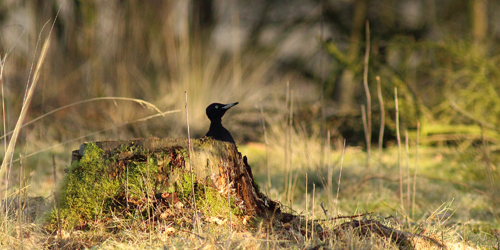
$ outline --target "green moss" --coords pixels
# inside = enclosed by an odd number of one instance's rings
[[[212,216],[224,218],[229,219],[229,211],[234,215],[243,215],[245,212],[235,205],[236,200],[232,196],[228,201],[228,198],[221,195],[218,190],[207,185],[197,191],[197,206],[200,211],[206,216]]]
[[[134,145],[123,145],[109,154],[105,154],[105,152],[94,143],[85,144],[85,152],[82,158],[78,161],[73,162],[69,173],[63,181],[59,202],[60,216],[66,228],[73,228],[78,225],[82,225],[86,224],[90,221],[94,221],[111,215],[110,211],[117,207],[119,203],[119,197],[124,197],[128,192],[129,200],[139,201],[144,199],[146,193],[153,194],[153,190],[161,191],[169,188],[164,185],[166,181],[151,179],[158,176],[159,168],[158,162],[161,162],[166,171],[170,170],[169,163],[169,156],[165,154],[153,155],[147,158],[149,161],[145,161],[140,157],[144,156],[142,149]],[[130,160],[124,169],[120,168],[118,164],[118,159],[121,153],[128,152],[128,155],[141,155],[135,160]],[[48,215],[49,224],[56,225],[57,211],[51,211]]]
[[[121,184],[124,188],[128,186],[129,192],[129,197],[137,199],[143,198],[145,193],[152,193],[156,185],[152,179],[157,174],[158,170],[158,165],[152,163],[156,160],[149,158],[149,163],[145,162],[133,162],[129,163],[128,180],[127,184],[127,178],[121,178]]]
[[[112,198],[116,195],[120,187],[120,183],[115,180],[111,180],[106,173],[107,169],[102,158],[104,151],[91,142],[85,146],[85,154],[80,161],[74,161],[70,169],[70,172],[64,180],[61,189],[59,204],[60,208],[61,218],[64,222],[65,227],[70,228],[90,220],[94,220],[104,213],[109,212],[102,210],[107,210],[112,202]],[[51,220],[55,219],[55,212],[53,212]]]
[[[182,173],[175,184],[174,190],[177,194],[181,200],[184,199],[189,199],[189,195],[190,197],[192,193],[192,189],[191,174],[189,173]],[[195,176],[193,176],[193,179],[195,179]]]

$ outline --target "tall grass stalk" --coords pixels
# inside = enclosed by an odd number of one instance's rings
[[[328,202],[330,203],[332,200],[333,193],[332,192],[332,186],[333,170],[331,166],[331,160],[330,155],[331,147],[330,138],[331,140],[330,130],[328,130],[327,133],[327,151],[326,149],[327,154],[327,158],[328,174],[327,186]]]
[[[187,91],[184,92],[185,96],[185,115],[186,119],[187,135],[188,144],[189,156],[191,157],[192,150],[190,140],[190,128],[189,123],[188,106],[188,102]],[[192,167],[191,165],[190,168]]]
[[[345,151],[346,145],[346,139],[344,139],[343,147],[342,151],[341,162],[339,176],[337,189],[336,198],[336,204],[335,202],[336,210],[336,216],[338,216],[339,215],[338,202],[339,193],[340,189],[340,185],[342,173],[343,164]]]
[[[25,248],[24,247],[24,245],[23,238],[24,238],[23,234],[23,230],[22,223],[23,225],[22,216],[24,209],[21,209],[21,197],[23,197],[22,192],[22,190],[24,190],[22,181],[23,169],[22,155],[20,156],[19,173],[19,187],[18,198],[17,203],[18,201],[17,208],[18,224],[19,228],[18,235],[20,243],[21,249]]]
[[[369,142],[367,138],[368,138],[368,127],[366,113],[365,105],[361,105],[361,112],[363,127],[365,134],[365,142],[367,145],[367,159],[369,158],[368,153],[368,142]],[[367,168],[369,165],[368,161],[366,164]]]
[[[313,242],[314,238],[314,226],[315,210],[315,183],[313,183],[313,190],[312,205],[312,209],[311,226],[311,239]]]
[[[405,130],[405,146],[406,156],[407,174],[407,192],[408,204],[407,202],[408,207],[408,211],[410,211],[411,201],[411,194],[410,185],[411,179],[409,165],[409,143],[408,132],[406,128]],[[407,223],[408,221],[408,227],[410,227],[410,222],[408,218]]]
[[[289,180],[289,173],[290,169],[288,158],[289,157],[288,152],[288,141],[292,139],[291,138],[289,138],[288,128],[287,130],[288,124],[288,120],[289,114],[287,113],[285,117],[285,142],[283,146],[284,146],[285,175],[285,191],[284,189],[285,197],[285,203],[289,204],[289,200],[288,187],[290,181],[291,183],[291,180]],[[288,113],[289,111],[289,105],[288,107],[289,99],[289,82],[287,81],[286,85],[285,102],[285,106],[287,110]]]
[[[151,215],[151,208],[152,208],[150,192],[152,190],[150,187],[151,180],[150,175],[150,169],[149,164],[150,166],[149,149],[147,153],[146,166],[146,178],[147,180],[145,184],[146,194],[146,201],[148,220],[148,233],[149,243],[152,244],[152,233],[154,224]]]
[[[184,91],[185,97],[185,113],[186,121],[188,146],[189,156],[190,158],[189,163],[189,167],[191,178],[192,198],[192,203],[194,207],[193,222],[193,229],[200,233],[198,225],[199,225],[198,220],[196,204],[196,201],[194,187],[194,174],[193,167],[191,162],[192,150],[190,139],[189,119],[188,110],[188,102],[187,91]]]
[[[57,245],[56,243],[56,248],[58,248],[59,243],[62,239],[62,235],[61,222],[59,204],[59,194],[57,188],[58,187],[57,182],[57,175],[55,157],[56,156],[52,155],[53,167],[54,188],[54,202],[55,210],[57,214],[57,230],[56,235],[57,235],[56,239]]]
[[[308,182],[308,176],[306,172],[305,175],[305,207],[306,205],[305,220],[306,224],[305,231],[305,236],[306,242],[308,239],[308,206],[309,206],[308,201],[308,188],[307,190]]]
[[[5,63],[7,57],[7,53],[3,59],[0,63],[0,76],[1,88],[2,108],[3,128],[4,136],[6,133],[7,129],[6,118],[7,116],[5,108],[5,103],[4,86],[3,75]],[[3,141],[4,145],[4,152],[7,152],[7,137],[5,137]],[[7,193],[8,187],[7,189],[8,182],[6,177],[5,175],[4,181],[6,186],[5,191],[6,189],[5,197],[7,197]],[[0,191],[0,195],[1,197],[1,193]],[[1,180],[1,175],[0,178]]]
[[[319,63],[320,67],[321,85],[320,98],[321,111],[321,115],[320,134],[323,135],[326,129],[326,118],[325,97],[325,93],[324,95],[325,90],[324,67],[324,63],[325,49],[323,45],[320,45],[320,59]],[[321,2],[320,7],[320,40],[321,44],[325,43],[324,42],[324,29],[323,2]],[[321,135],[320,148],[320,166],[323,167],[324,163],[325,143],[323,137]],[[331,195],[329,192],[329,202],[331,202]],[[332,187],[329,187],[330,193]],[[328,154],[330,153],[328,148]]]
[[[419,141],[419,136],[420,126],[420,122],[418,122],[417,125],[417,131],[416,144],[415,161],[415,165],[413,183],[413,188],[412,207],[412,218],[415,219],[415,203],[416,185],[417,175],[418,163],[418,159]]]
[[[20,130],[25,118],[30,104],[34,94],[35,89],[37,85],[40,74],[41,69],[49,48],[50,46],[50,36],[52,31],[53,25],[50,30],[49,34],[44,43],[42,47],[40,55],[35,69],[33,78],[29,87],[27,90],[26,100],[23,103],[20,114],[7,149],[1,166],[0,167],[0,180],[4,175],[8,164],[10,164],[13,157],[14,151],[15,146],[19,135]]]
[[[14,43],[14,45],[7,50],[2,59],[0,59],[0,80],[1,88],[2,108],[3,132],[4,136],[7,132],[7,122],[6,124],[7,118],[7,113],[5,107],[5,101],[6,97],[4,91],[4,84],[3,75],[7,58],[10,53],[14,48],[24,34],[25,33],[25,29],[23,29],[23,32],[19,35]],[[4,142],[4,152],[8,151],[7,150],[7,138],[5,138],[3,142]],[[37,42],[36,48],[38,48],[38,44]],[[39,39],[38,42],[40,41]]]
[[[170,110],[172,111],[167,111],[137,119],[131,121],[127,121],[121,124],[106,128],[105,129],[94,132],[75,138],[68,140],[58,144],[55,144],[49,147],[46,147],[42,149],[29,154],[22,157],[27,158],[33,156],[40,153],[63,145],[89,137],[107,131],[115,129],[119,127],[138,122],[143,122],[148,120],[154,118],[166,115],[166,114],[170,114],[180,112],[180,110]],[[19,159],[16,159],[11,162],[15,162],[19,161]]]
[[[395,108],[396,112],[395,116],[396,124],[397,139],[398,147],[398,157],[399,177],[399,185],[400,205],[402,210],[404,210],[403,191],[403,187],[402,178],[403,180],[402,174],[401,153],[401,140],[400,136],[399,119],[398,97],[397,94],[397,87],[394,88],[395,102]]]
[[[261,120],[264,137],[264,139],[266,150],[266,160],[267,178],[267,187],[268,193],[271,189],[271,178],[269,164],[269,150],[267,134],[264,114],[262,105],[260,106]]]
[[[4,84],[3,75],[5,67],[5,65],[8,53],[6,53],[3,58],[0,62],[0,78],[1,88],[2,108],[3,128],[3,134],[5,135],[7,130],[7,126],[6,119],[7,121],[7,116],[5,108],[5,103]],[[4,152],[7,152],[7,137],[5,137],[3,141],[4,145]],[[7,181],[5,178],[5,183],[7,183]]]
[[[72,103],[53,110],[25,123],[20,127],[23,128],[39,120],[57,112],[72,107],[82,104],[97,101],[108,100],[113,102],[118,100],[135,102],[142,106],[155,111],[160,115],[163,116],[166,114],[163,112],[153,104],[149,102],[140,99],[123,97],[98,97]],[[2,139],[9,135],[13,133],[13,131],[9,131],[11,132],[5,133],[2,137],[1,135],[0,139]]]
[[[295,171],[295,176],[292,183],[292,189],[291,187],[292,193],[293,194],[293,191],[296,190],[296,186],[298,185],[299,175],[300,174],[299,171]],[[290,195],[292,196],[291,197],[290,203],[293,204],[294,200],[294,195]],[[308,160],[309,165],[310,167],[310,160]]]
[[[366,45],[364,62],[364,66],[363,83],[366,95],[367,100],[367,104],[366,109],[367,107],[366,117],[364,114],[363,117],[367,122],[367,128],[365,131],[365,133],[367,152],[366,167],[370,167],[371,144],[371,135],[372,131],[371,120],[371,111],[372,113],[371,104],[371,97],[368,85],[368,66],[369,62],[370,44],[370,34],[369,23],[367,19],[366,24]]]
[[[131,210],[130,209],[129,200],[129,164],[126,164],[126,188],[125,186],[126,190],[126,203],[127,211]]]
[[[290,180],[288,193],[289,195],[289,202],[291,209],[293,204],[292,200],[293,200],[292,196],[293,188],[293,174],[292,157],[293,153],[292,142],[293,122],[293,91],[290,91],[290,97],[289,118],[289,127],[288,131],[289,135],[289,139],[288,143],[289,153],[288,155],[289,159],[288,158],[289,163],[288,165],[290,169],[289,174],[289,182]]]
[[[382,163],[382,153],[383,141],[385,122],[385,110],[384,106],[382,93],[381,89],[380,76],[376,76],[377,86],[377,92],[379,101],[380,111],[380,128],[378,144],[379,158],[379,162]]]

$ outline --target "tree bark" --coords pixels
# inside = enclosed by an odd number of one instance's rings
[[[482,43],[486,37],[487,32],[488,28],[488,21],[487,4],[487,0],[472,0],[471,3],[472,6],[471,11],[472,33],[473,39],[475,43]]]
[[[363,29],[367,13],[367,0],[356,0],[354,3],[354,16],[349,43],[349,47],[347,55],[348,61],[352,63],[358,59],[362,39]],[[339,110],[348,113],[357,109],[355,106],[355,92],[356,88],[355,77],[355,73],[352,69],[346,68],[341,75],[338,87],[339,87],[335,94]]]

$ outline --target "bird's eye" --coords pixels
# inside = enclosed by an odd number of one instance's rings
[[[218,105],[216,105],[215,108],[218,109]]]

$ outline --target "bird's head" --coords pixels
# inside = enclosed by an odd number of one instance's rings
[[[217,103],[213,103],[208,106],[206,110],[206,114],[211,121],[220,121],[225,112],[232,107],[238,104],[238,102],[234,102],[236,103],[225,104]]]

